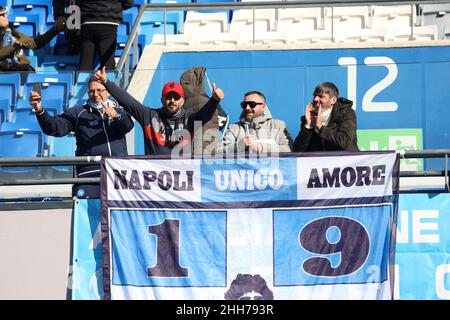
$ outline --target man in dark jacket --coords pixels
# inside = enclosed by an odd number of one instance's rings
[[[199,110],[208,102],[209,98],[205,91],[206,68],[202,67],[194,67],[185,71],[180,78],[180,82],[183,87],[185,95],[184,110],[191,113],[195,113]],[[216,111],[208,122],[207,122],[194,133],[195,144],[194,144],[195,148],[193,152],[196,154],[202,154],[203,152],[214,148],[217,143],[216,139],[221,130],[225,125],[228,118],[227,115],[219,104]]]
[[[88,92],[89,98],[85,105],[69,108],[60,115],[56,116],[51,116],[42,105],[41,97],[38,92],[31,91],[29,99],[30,104],[36,112],[37,119],[44,133],[51,136],[60,137],[68,134],[74,132],[77,145],[76,156],[101,156],[128,155],[125,135],[132,130],[134,125],[131,118],[116,101],[109,99],[109,94],[103,85],[96,81],[91,80],[88,85]],[[74,185],[73,194],[79,197],[99,198],[99,185]],[[100,168],[99,164],[77,165],[77,177],[100,177]]]
[[[61,6],[66,6],[71,4],[75,4],[79,7],[81,15],[81,29],[80,40],[81,44],[80,51],[80,61],[79,70],[93,70],[97,53],[100,61],[100,66],[106,66],[107,70],[112,70],[116,67],[114,59],[117,41],[117,30],[123,19],[123,11],[132,7],[135,0],[75,0],[69,1],[61,0],[60,3],[52,2],[59,13],[61,10]]]
[[[314,98],[312,103],[309,103],[306,107],[305,113],[301,120],[301,129],[297,137],[294,142],[294,151],[298,152],[313,151],[358,151],[356,129],[356,115],[352,107],[352,101],[339,97],[339,93],[337,88],[332,82],[326,82],[316,86],[313,94]]]
[[[164,85],[161,98],[162,107],[158,109],[149,108],[143,105],[124,90],[107,80],[105,68],[101,70],[97,71],[94,78],[105,86],[111,94],[125,109],[132,116],[139,122],[143,129],[145,148],[145,155],[171,155],[175,157],[193,153],[192,137],[195,126],[201,126],[211,119],[217,108],[218,103],[224,98],[223,91],[213,84],[213,92],[212,96],[202,108],[194,113],[189,113],[184,110],[185,93],[183,88],[179,82],[169,82]]]
[[[8,19],[8,12],[7,7],[0,7],[0,71],[34,71],[34,68],[30,64],[30,62],[23,50],[27,48],[32,49],[36,49],[42,47],[60,32],[64,30],[64,19],[57,19],[53,28],[52,28],[45,33],[34,38],[29,37],[21,33],[15,28],[10,26]]]

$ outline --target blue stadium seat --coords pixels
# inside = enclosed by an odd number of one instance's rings
[[[1,128],[0,135],[0,158],[11,157],[38,157],[43,155],[43,133],[39,128],[39,130],[24,128],[14,123],[4,123]],[[29,174],[35,172],[36,167],[0,167],[0,171],[3,173],[16,174]]]
[[[14,15],[9,15],[9,20],[18,31],[30,37],[35,37],[43,32],[45,23],[45,19],[44,16],[37,14],[30,14],[32,13],[22,15],[15,12]]]
[[[53,7],[52,0],[13,0],[13,3],[11,7],[16,14],[20,12],[21,14],[36,13],[43,15],[44,19],[44,22],[48,20],[51,21],[53,14]]]
[[[10,103],[8,99],[0,99],[0,124],[7,121],[10,121],[10,117],[11,107]]]
[[[29,130],[23,131],[18,130],[16,131],[0,131],[0,157],[31,157],[42,156],[42,132],[38,131]]]
[[[60,72],[58,73],[30,73],[24,86],[23,96],[28,97],[30,92],[32,88],[35,83],[42,83],[42,99],[45,100],[61,99],[63,103],[65,109],[72,92],[73,77],[72,72]]]
[[[27,56],[29,60],[29,64],[36,70],[38,69],[39,61],[39,57],[37,56],[31,55],[27,55]]]
[[[42,103],[43,107],[52,115],[57,115],[63,112],[63,108],[62,101],[61,99],[52,99],[48,100],[43,100]],[[28,101],[28,99],[20,99],[17,103],[13,111],[14,111],[14,118],[16,122],[17,120],[16,113],[25,111],[30,112],[32,107],[30,105]],[[36,121],[35,117],[33,120]]]
[[[2,102],[1,109],[7,111],[9,116],[9,111],[16,104],[19,93],[21,77],[20,79],[20,73],[0,73],[0,100],[7,100],[7,102]],[[9,120],[5,113],[5,121]]]
[[[71,157],[75,156],[76,144],[75,138],[73,134],[70,134],[63,137],[51,137],[51,142],[49,152],[49,156],[67,157]],[[56,170],[67,171],[69,167],[55,167]]]
[[[138,7],[133,7],[123,12],[123,20],[119,26],[118,29],[118,35],[129,35],[137,16],[138,11]]]
[[[71,71],[78,70],[79,62],[79,55],[48,55],[44,57],[44,58],[41,64],[41,72],[58,71]]]
[[[34,111],[32,110],[30,106],[28,107],[30,108],[15,110],[14,113],[14,124],[19,127],[17,129],[29,130],[33,130],[37,131],[41,130]]]
[[[117,38],[117,42],[115,54],[116,57],[120,57],[122,54],[123,50],[125,47],[128,40],[128,36],[124,35],[118,35]],[[139,59],[141,55],[145,46],[145,36],[143,35],[138,35],[138,57]],[[132,48],[129,53],[130,57],[131,64],[130,67],[133,68],[132,62],[133,50]]]
[[[5,7],[11,7],[12,5],[13,0],[0,0],[0,6]]]
[[[74,88],[74,99],[70,104],[71,106],[79,104],[84,104],[87,99],[88,99],[87,87],[90,77],[91,79],[92,73],[90,72],[78,72]]]
[[[138,7],[142,4],[150,3],[150,1],[144,0],[134,0],[134,6],[137,7]]]
[[[24,87],[24,97],[28,97],[31,90],[32,92],[33,85],[36,83],[42,83],[41,95],[43,99],[47,100],[60,99],[63,103],[64,107],[66,107],[68,100],[68,92],[67,94],[68,89],[66,83],[58,82],[54,83],[44,82],[27,82]]]
[[[143,15],[140,21],[139,34],[145,35],[145,43],[146,45],[150,44],[154,34],[164,34],[164,13],[160,11],[146,11]],[[176,34],[180,33],[183,24],[184,14],[183,12],[173,11],[167,12],[166,19],[166,34]]]

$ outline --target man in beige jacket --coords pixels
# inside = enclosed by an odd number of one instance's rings
[[[240,103],[242,110],[239,122],[230,125],[223,139],[218,145],[215,150],[216,155],[232,153],[255,153],[276,154],[280,152],[291,152],[293,143],[284,121],[273,119],[270,111],[266,104],[266,98],[260,91],[249,91],[244,96],[244,100]]]

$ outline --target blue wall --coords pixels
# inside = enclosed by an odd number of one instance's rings
[[[293,137],[297,135],[299,128],[299,118],[303,113],[305,104],[311,100],[315,85],[324,81],[332,81],[338,86],[341,95],[356,101],[358,129],[400,129],[421,128],[423,135],[423,149],[450,148],[450,130],[447,124],[450,114],[449,108],[450,96],[450,46],[433,47],[358,49],[300,50],[268,51],[192,52],[165,53],[162,57],[144,102],[147,106],[160,107],[161,88],[164,83],[171,80],[178,81],[181,74],[187,69],[194,66],[205,66],[210,80],[223,89],[226,97],[222,104],[225,110],[230,114],[232,122],[237,121],[240,111],[239,103],[246,91],[258,90],[263,92],[274,117],[285,121]],[[427,169],[442,167],[442,160],[428,160]],[[393,111],[383,111],[379,103],[397,104]],[[143,154],[142,137],[137,137],[136,154]],[[348,61],[355,66],[349,68]],[[368,111],[372,104],[374,111]]]

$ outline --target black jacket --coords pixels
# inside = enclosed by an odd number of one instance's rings
[[[193,135],[194,125],[194,121],[199,121],[203,124],[210,120],[213,114],[216,112],[218,103],[215,99],[211,98],[206,103],[198,112],[192,113],[185,111],[183,107],[179,116],[175,119],[170,119],[163,113],[162,108],[156,109],[150,108],[143,105],[124,90],[108,80],[105,86],[110,94],[118,101],[121,106],[141,124],[143,130],[146,155],[170,155],[176,146],[181,151],[176,154],[191,154],[193,146],[190,139]]]
[[[301,119],[301,129],[294,142],[294,152],[317,151],[359,151],[357,144],[357,138],[356,131],[357,127],[356,120],[356,114],[352,108],[353,102],[344,98],[338,98],[338,99],[332,110],[329,122],[327,126],[322,126],[321,131],[314,127],[310,129],[305,128],[306,120],[303,115]]]
[[[107,117],[103,117],[100,112],[86,104],[82,106],[77,106],[68,109],[58,116],[51,116],[45,109],[37,115],[38,122],[45,134],[57,137],[65,136],[71,132],[75,133],[77,147],[76,152],[76,156],[99,156],[122,155],[127,155],[127,148],[125,136],[134,126],[132,119],[121,107],[116,108],[116,112],[121,116],[116,120],[112,120]],[[78,165],[77,170],[78,176],[100,176],[100,168],[98,164],[90,164],[88,165]]]
[[[120,23],[123,19],[123,10],[127,10],[133,6],[135,0],[75,0],[74,3],[80,7],[81,15],[81,23],[88,22],[107,22]],[[70,5],[70,0],[53,0],[54,12],[54,16],[57,17],[63,15],[64,8]]]

